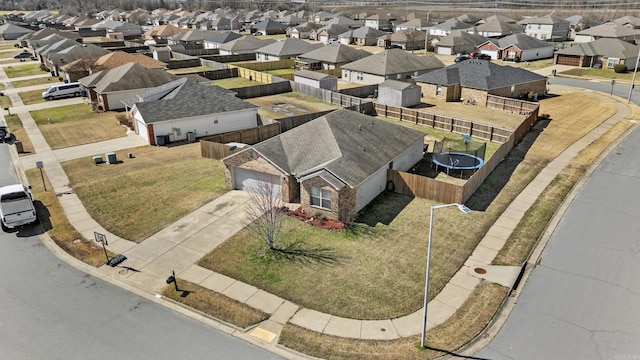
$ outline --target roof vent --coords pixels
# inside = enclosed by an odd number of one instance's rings
[[[359,125],[359,130],[362,130],[362,125]]]

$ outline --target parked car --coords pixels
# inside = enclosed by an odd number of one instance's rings
[[[339,40],[336,38],[330,38],[329,40],[328,38],[327,44],[330,45],[335,44],[339,44]]]
[[[79,82],[75,82],[71,83],[68,83],[56,85],[51,86],[48,90],[42,93],[42,99],[49,100],[65,97],[78,97],[82,94]]]
[[[385,49],[402,49],[402,46],[395,44],[390,44],[385,47]]]
[[[464,61],[469,59],[469,57],[464,55],[459,55],[461,56],[457,56],[454,60],[455,63],[456,61],[456,63]]]
[[[32,56],[33,55],[29,52],[23,52],[18,54],[17,54],[12,57],[15,59],[31,58]]]
[[[17,184],[0,187],[0,220],[3,232],[10,229],[32,223],[37,221],[37,215],[29,188],[21,184]]]
[[[490,55],[481,53],[477,53],[472,57],[475,59],[487,60],[491,60],[492,59]]]

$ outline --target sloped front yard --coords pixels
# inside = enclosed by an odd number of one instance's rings
[[[104,164],[97,166],[93,164],[90,157],[65,162],[62,165],[74,189],[92,217],[109,231],[125,239],[139,242],[208,202],[226,192],[223,174],[223,166],[221,162],[200,157],[200,144],[196,143],[171,148],[147,146],[115,152],[122,163],[112,165]],[[128,153],[132,153],[133,159],[128,159]]]

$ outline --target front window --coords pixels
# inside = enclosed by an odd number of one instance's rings
[[[618,58],[608,58],[607,63],[607,68],[612,68],[616,65],[620,63],[620,59]]]
[[[349,80],[349,70],[343,70],[343,79],[345,80]]]
[[[438,85],[436,87],[436,94],[437,96],[442,95],[442,86]]]
[[[357,80],[363,80],[364,77],[362,72],[358,72],[356,75]]]
[[[327,209],[331,209],[331,191],[314,187],[310,188],[311,201],[310,202],[312,206],[316,206],[321,207]]]

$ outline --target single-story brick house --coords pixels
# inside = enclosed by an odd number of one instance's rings
[[[248,191],[265,182],[271,184],[284,202],[295,202],[299,200],[303,208],[312,214],[320,214],[346,222],[387,188],[387,169],[406,171],[416,164],[423,156],[424,133],[405,127],[379,120],[367,115],[345,109],[339,109],[281,134],[228,156],[222,160],[225,166],[225,179],[228,188],[239,189]]]
[[[475,100],[478,105],[486,106],[487,95],[493,95],[505,97],[518,98],[525,96],[530,92],[542,95],[546,93],[547,79],[546,77],[524,69],[508,66],[501,66],[488,60],[470,59],[415,77],[416,84],[421,87],[423,96],[430,97],[442,98],[446,101],[458,101],[462,98],[470,98]]]

